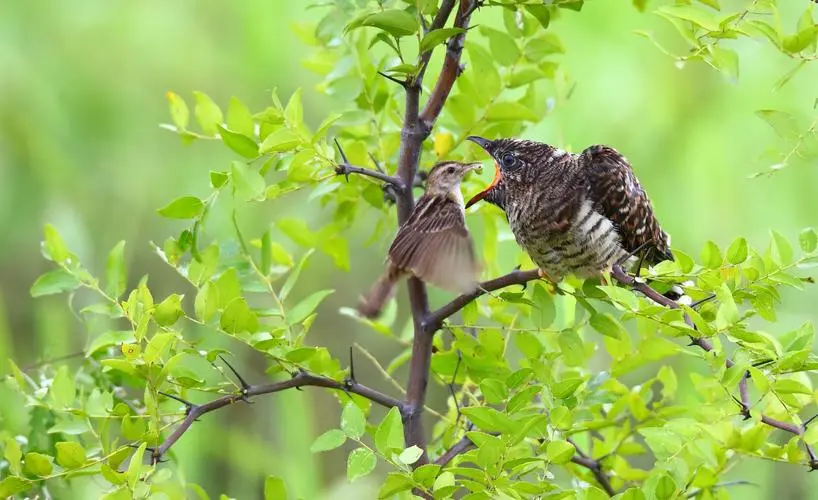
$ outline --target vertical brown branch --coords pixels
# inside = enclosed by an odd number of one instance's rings
[[[404,188],[398,193],[397,200],[398,222],[402,223],[408,219],[414,205],[414,197],[412,191],[413,181],[418,169],[423,141],[428,137],[460,71],[459,61],[466,33],[462,33],[449,40],[444,64],[433,91],[421,115],[420,108],[421,76],[407,82],[405,89],[405,111],[397,171],[397,177],[403,181]],[[407,285],[414,326],[414,333],[406,402],[403,413],[405,442],[407,446],[415,445],[424,450],[422,457],[415,463],[415,467],[429,463],[426,451],[426,440],[421,419],[426,395],[431,359],[434,329],[427,329],[425,320],[429,313],[428,299],[425,285],[416,278],[409,278]],[[461,0],[454,22],[455,27],[467,28],[470,16],[480,0]],[[443,26],[454,2],[444,1],[434,21],[435,25]]]

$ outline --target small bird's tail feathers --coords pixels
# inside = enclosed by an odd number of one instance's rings
[[[379,316],[385,304],[394,294],[397,282],[400,277],[400,273],[391,266],[376,282],[367,294],[361,298],[358,307],[358,312],[363,316],[371,319]]]

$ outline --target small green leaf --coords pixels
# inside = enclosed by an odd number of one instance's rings
[[[142,442],[132,456],[126,472],[127,482],[130,487],[134,488],[140,478],[142,467],[142,460],[148,443]]]
[[[386,499],[391,498],[403,491],[409,490],[414,487],[414,483],[411,477],[401,473],[392,472],[387,475],[386,479],[381,487],[378,495],[378,499]]]
[[[674,5],[661,7],[658,11],[658,13],[675,18],[691,22],[696,25],[709,31],[714,32],[721,31],[718,19],[710,13],[704,10],[696,8],[690,5]]]
[[[544,29],[547,29],[550,23],[550,12],[545,5],[538,5],[535,4],[531,5],[524,5],[525,9],[534,17],[535,17],[540,24]]]
[[[720,303],[717,314],[718,327],[721,328],[739,321],[739,312],[731,291],[726,283],[722,283],[721,286],[715,289],[715,294],[717,299]]]
[[[263,141],[259,149],[259,154],[265,154],[290,151],[302,143],[302,140],[296,132],[288,128],[282,128],[270,134]]]
[[[723,259],[721,252],[717,244],[712,241],[707,241],[701,252],[700,258],[703,265],[712,269],[718,268],[722,265]]]
[[[818,234],[814,228],[806,228],[800,232],[799,237],[799,243],[801,248],[804,253],[811,253],[815,251],[818,246]]]
[[[310,450],[312,453],[316,453],[335,449],[343,445],[346,441],[346,436],[343,431],[336,429],[331,429],[318,437],[311,445]]]
[[[388,456],[389,451],[402,449],[404,445],[404,441],[403,426],[400,413],[398,409],[393,407],[387,413],[377,428],[374,434],[374,441],[378,450],[383,454]]]
[[[218,287],[214,284],[209,282],[202,286],[197,293],[194,304],[195,316],[201,321],[206,322],[210,320],[217,311],[219,307],[219,292]]]
[[[171,91],[166,92],[166,97],[169,103],[171,117],[173,122],[180,131],[186,130],[189,122],[189,110],[183,98]]]
[[[14,476],[9,476],[0,481],[0,498],[12,498],[12,496],[18,493],[24,492],[32,486],[31,482],[22,478]]]
[[[265,479],[264,490],[264,500],[280,500],[287,499],[286,487],[283,479],[273,476],[269,476]]]
[[[202,212],[204,208],[204,204],[199,198],[191,196],[184,196],[176,199],[163,208],[158,210],[159,214],[167,218],[182,219],[190,219],[198,217]]]
[[[106,268],[106,291],[111,297],[118,298],[124,293],[126,287],[127,277],[126,268],[124,260],[124,253],[125,241],[119,241],[111,251],[108,256]]]
[[[748,245],[746,239],[741,237],[735,239],[728,249],[726,257],[728,262],[732,264],[741,264],[748,258]]]
[[[362,21],[362,25],[376,27],[385,31],[397,37],[408,36],[414,34],[418,29],[418,19],[414,16],[405,11],[396,9],[388,9],[368,16]]]
[[[489,39],[490,49],[492,56],[497,63],[503,66],[510,66],[515,64],[521,57],[521,53],[515,41],[510,35],[503,31],[497,30],[481,25],[479,29],[481,33]]]
[[[19,475],[21,472],[21,467],[22,453],[20,445],[17,440],[11,437],[7,437],[4,442],[4,456],[8,464],[9,470],[12,474]]]
[[[431,49],[444,42],[455,35],[466,32],[463,28],[441,28],[428,32],[423,38],[419,46],[419,52],[423,53]]]
[[[80,467],[85,463],[86,457],[85,451],[81,445],[75,442],[60,442],[56,444],[56,460],[57,464],[66,469],[72,469]]]
[[[233,96],[229,102],[227,113],[227,124],[229,129],[251,138],[255,137],[255,127],[251,112],[237,97]],[[257,146],[256,151],[257,154]]]
[[[326,297],[334,292],[334,290],[321,290],[310,295],[290,309],[286,316],[287,324],[292,325],[299,323],[302,321],[314,311],[323,300]]]
[[[231,177],[238,197],[244,201],[256,200],[260,201],[264,199],[264,195],[266,187],[266,183],[264,179],[256,169],[249,167],[244,163],[239,161],[235,161],[231,163]]]
[[[618,320],[608,313],[598,313],[591,316],[589,323],[595,330],[604,335],[619,340],[627,337],[627,332]]]
[[[219,125],[217,128],[223,143],[236,153],[246,158],[251,159],[255,158],[259,155],[258,151],[259,149],[255,141],[251,138],[241,133],[227,129]]]
[[[348,455],[347,466],[347,477],[350,482],[352,482],[371,473],[374,469],[377,463],[377,457],[373,452],[365,448],[357,448]]]
[[[796,121],[793,116],[786,112],[777,110],[771,110],[760,110],[756,111],[756,115],[766,121],[780,137],[787,139],[792,139],[799,136],[800,130]]]
[[[184,315],[181,303],[183,296],[178,294],[172,294],[156,306],[154,317],[157,323],[161,326],[169,326],[173,324]]]
[[[547,328],[552,325],[556,317],[556,309],[552,295],[546,291],[544,287],[538,284],[534,284],[532,297],[534,304],[532,307],[532,319],[538,328]]]
[[[50,224],[46,224],[44,227],[44,241],[43,243],[45,256],[50,260],[62,264],[72,256],[60,234],[54,226]]]
[[[279,293],[280,300],[284,301],[289,295],[292,289],[295,285],[301,272],[307,261],[313,253],[314,249],[310,249],[302,256],[298,263],[290,272],[287,279],[281,289]]]
[[[123,344],[129,344],[135,342],[135,337],[132,330],[127,330],[125,331],[107,331],[98,336],[90,343],[85,352],[86,357],[89,357],[106,347]]]
[[[284,116],[287,124],[292,128],[296,129],[303,124],[303,116],[302,93],[301,88],[297,88],[291,96],[284,110]]]
[[[528,108],[517,102],[496,102],[489,107],[485,115],[486,119],[490,121],[526,121],[535,122],[539,120],[538,116]]]
[[[782,394],[800,394],[811,395],[812,391],[811,389],[799,381],[791,379],[779,379],[772,383],[773,390],[777,393]]]
[[[790,265],[793,261],[793,250],[788,240],[777,231],[772,231],[772,259],[782,266]]]
[[[193,93],[196,103],[194,113],[199,124],[205,135],[214,136],[218,133],[218,126],[223,123],[223,116],[221,110],[209,96],[199,91],[194,91]]]
[[[423,454],[423,450],[414,444],[413,446],[407,448],[399,455],[398,460],[402,463],[406,465],[411,465],[418,461]]]
[[[41,477],[49,476],[53,470],[53,466],[49,456],[34,452],[30,452],[25,455],[25,469],[30,473],[36,476]]]
[[[814,43],[818,37],[818,25],[814,25],[800,30],[797,34],[785,37],[782,41],[782,46],[785,51],[793,54],[801,52]]]
[[[73,377],[69,371],[68,366],[64,365],[58,369],[56,374],[49,389],[49,395],[55,406],[59,408],[71,408],[75,399],[76,389]]]
[[[38,297],[48,295],[56,294],[76,289],[80,284],[76,277],[61,268],[55,269],[44,274],[37,278],[30,290],[31,297]]]
[[[563,464],[571,460],[575,452],[574,446],[569,442],[561,440],[556,440],[548,443],[546,447],[546,456],[552,463]]]
[[[365,431],[366,425],[366,419],[361,409],[353,402],[348,402],[343,409],[341,417],[341,428],[348,437],[356,440],[362,437]]]
[[[210,184],[213,189],[218,189],[224,185],[228,181],[229,177],[226,172],[216,171],[210,171]]]
[[[148,343],[145,349],[143,356],[144,361],[149,364],[152,364],[159,361],[166,347],[176,338],[175,334],[168,332],[159,332],[154,335]]]
[[[223,330],[232,334],[236,334],[244,332],[255,333],[258,329],[259,325],[257,315],[251,310],[243,297],[236,297],[228,303],[224,310],[220,319],[220,325]]]

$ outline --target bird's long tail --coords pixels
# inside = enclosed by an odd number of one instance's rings
[[[376,282],[367,294],[361,300],[358,306],[358,312],[365,317],[372,318],[379,316],[386,302],[393,296],[397,283],[401,276],[400,272],[392,266],[389,266],[386,271]]]

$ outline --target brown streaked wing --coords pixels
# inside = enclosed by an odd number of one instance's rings
[[[647,195],[634,174],[628,161],[617,151],[605,146],[598,145],[589,147],[582,153],[581,158],[588,176],[588,196],[594,204],[594,208],[613,222],[626,251],[633,252],[643,245],[653,250],[647,254],[647,261],[653,263],[665,260],[673,260],[673,256],[668,246],[667,237],[660,227]]]
[[[458,292],[467,292],[474,289],[478,281],[480,268],[476,261],[472,242],[465,224],[463,212],[455,202],[441,196],[421,196],[411,216],[400,228],[388,252],[389,260],[400,269],[410,271],[419,278],[443,289]]]

